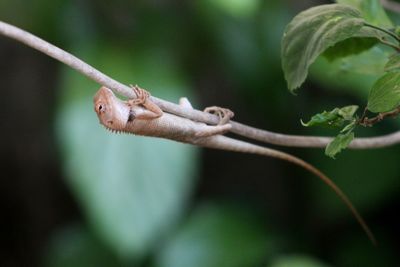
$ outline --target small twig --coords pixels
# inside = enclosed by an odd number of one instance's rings
[[[383,7],[387,9],[396,13],[400,13],[400,4],[396,2],[388,0],[381,0],[381,3]]]
[[[368,107],[365,107],[362,115],[360,119],[359,120],[359,121],[363,121],[366,116],[366,115],[368,111]]]
[[[388,117],[396,117],[399,113],[400,115],[400,107],[398,107],[392,111],[380,113],[376,116],[372,118],[369,118],[365,116],[363,116],[360,120],[358,124],[363,126],[366,127],[372,127],[374,124],[379,122]]]
[[[16,40],[42,52],[55,59],[67,65],[102,85],[107,87],[119,94],[131,98],[135,98],[136,96],[131,88],[111,78],[69,53],[29,33],[12,25],[0,21],[0,34]],[[232,128],[231,132],[252,139],[267,143],[284,146],[295,147],[323,148],[333,139],[329,137],[305,136],[287,135],[254,128],[231,120]],[[159,106],[163,111],[187,118],[192,120],[216,125],[219,121],[218,116],[192,109],[184,108],[178,105],[152,96],[151,100]],[[400,143],[400,131],[391,134],[378,137],[366,138],[355,138],[348,148],[359,149],[376,148],[389,146]]]

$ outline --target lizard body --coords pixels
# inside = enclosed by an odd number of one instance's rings
[[[158,137],[208,148],[260,155],[280,159],[297,165],[316,175],[334,191],[348,207],[371,241],[376,244],[375,238],[364,220],[344,193],[332,180],[319,170],[310,164],[301,159],[287,153],[265,147],[260,146],[221,135],[231,129],[231,125],[228,123],[212,126],[203,123],[197,122],[171,114],[165,113],[155,104],[148,99],[150,93],[136,86],[131,88],[133,88],[138,98],[124,101],[117,98],[111,90],[105,87],[101,87],[94,97],[94,109],[98,116],[100,123],[108,129],[114,132],[121,132],[147,136]],[[180,98],[180,105],[190,108],[192,108],[190,102],[185,98]],[[233,116],[229,110],[223,109],[229,117]],[[220,118],[226,123],[226,116]],[[216,111],[215,107],[210,110]]]

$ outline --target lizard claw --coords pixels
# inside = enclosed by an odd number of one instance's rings
[[[137,97],[137,98],[129,100],[130,104],[137,105],[143,104],[146,102],[150,95],[150,93],[144,89],[140,88],[138,85],[132,86],[134,85],[130,85],[130,86],[133,90]]]
[[[227,124],[234,115],[234,113],[230,110],[226,108],[222,108],[217,106],[212,106],[204,109],[204,112],[217,115],[220,119],[218,125],[222,125]]]

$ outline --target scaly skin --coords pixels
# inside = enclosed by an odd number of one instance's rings
[[[312,165],[292,155],[276,150],[252,144],[221,135],[230,129],[231,125],[228,123],[222,125],[212,126],[197,122],[171,114],[162,112],[162,110],[148,99],[149,93],[136,86],[133,89],[139,98],[125,101],[118,99],[111,90],[105,87],[101,87],[94,97],[94,107],[101,124],[111,131],[128,133],[146,136],[158,137],[209,148],[245,153],[255,154],[280,159],[297,165],[316,175],[334,191],[346,205],[350,210],[373,244],[377,244],[375,238],[364,220],[349,199],[337,185],[328,177]],[[186,98],[182,98],[180,104],[188,107],[192,107]],[[215,111],[217,110],[214,106],[211,110]],[[227,122],[226,117],[222,121]]]

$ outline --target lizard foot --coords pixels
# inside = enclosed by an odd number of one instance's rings
[[[220,119],[218,125],[222,125],[227,124],[234,115],[234,114],[231,110],[224,108],[223,108],[216,106],[212,106],[204,109],[204,113],[205,112],[217,115]]]
[[[130,86],[133,90],[137,97],[137,98],[129,100],[129,103],[135,105],[140,105],[145,103],[149,97],[150,95],[150,93],[144,89],[143,89],[136,85],[135,86],[131,85]]]

